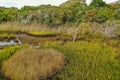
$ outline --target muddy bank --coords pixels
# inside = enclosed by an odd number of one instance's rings
[[[60,35],[62,35],[58,33],[52,34],[39,35],[32,34],[28,32],[15,31],[0,31],[0,35],[2,33],[14,34],[19,35],[26,35],[36,37],[55,37]]]
[[[40,43],[45,42],[58,41],[69,41],[73,39],[69,36],[58,34],[53,34],[39,35],[35,35],[24,32],[7,32],[9,31],[5,32],[5,31],[3,32],[9,34],[13,34],[16,36],[14,37],[8,37],[4,38],[0,37],[0,42],[10,42],[12,40],[16,43],[20,42],[19,41],[24,44],[24,43],[38,45]],[[4,33],[2,32],[0,32],[0,33]]]
[[[36,45],[40,43],[40,42],[51,41],[55,41],[59,40],[60,36],[55,35],[51,36],[53,35],[47,36],[49,35],[43,36],[36,36],[28,34],[22,33],[17,34],[18,37],[21,42],[23,43],[36,44]]]

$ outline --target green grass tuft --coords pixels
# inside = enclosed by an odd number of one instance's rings
[[[66,57],[68,61],[68,62],[64,70],[59,73],[54,77],[50,80],[57,80],[55,79],[66,80],[120,80],[120,61],[118,61],[115,57],[117,56],[115,52],[115,49],[106,45],[98,44],[100,43],[90,42],[76,42],[74,43],[70,42],[61,46],[60,44],[62,43],[58,43],[54,42],[56,43],[47,43],[44,45],[43,43],[43,48],[51,48],[51,47],[56,49],[64,53],[65,53]]]

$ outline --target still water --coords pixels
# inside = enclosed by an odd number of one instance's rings
[[[13,41],[15,40],[11,40],[8,42],[0,42],[0,46],[8,46],[13,45],[22,44],[20,40],[17,42]]]

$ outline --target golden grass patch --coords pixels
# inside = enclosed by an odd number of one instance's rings
[[[45,79],[52,76],[57,72],[64,66],[65,58],[63,54],[59,52],[52,49],[39,49],[41,50],[37,49],[25,49],[23,50],[22,50],[18,52],[6,61],[3,62],[2,70],[6,77],[8,77],[13,80],[38,80],[42,78],[43,79]]]

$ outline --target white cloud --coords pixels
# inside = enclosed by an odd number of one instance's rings
[[[18,5],[16,3],[8,2],[2,2],[4,3],[0,3],[1,6],[3,6],[7,5],[7,7],[16,6]]]
[[[29,5],[34,6],[44,4],[49,4],[58,6],[60,4],[68,0],[1,0],[0,2],[0,6],[13,7],[11,6],[17,7],[19,8],[24,6],[25,5]],[[9,5],[7,4],[5,3],[9,3]],[[16,5],[13,4],[18,4]],[[10,4],[11,2],[11,5]]]
[[[25,5],[29,5],[34,6],[43,4],[47,4],[56,5],[57,6],[66,1],[68,0],[0,0],[0,6],[11,7],[16,7],[20,8],[24,6]],[[106,1],[108,3],[115,2],[113,1],[118,1],[116,0],[103,0]],[[88,5],[91,1],[92,0],[87,0]]]
[[[102,0],[108,3],[113,3],[111,2],[119,1],[117,0]]]

